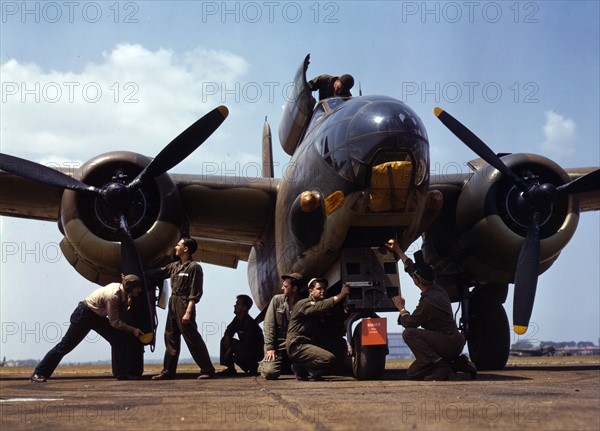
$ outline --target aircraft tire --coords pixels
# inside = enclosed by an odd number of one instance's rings
[[[352,368],[354,377],[358,380],[376,380],[381,378],[385,370],[385,364],[386,356],[388,352],[387,345],[366,346],[362,346],[361,339],[361,328],[362,322],[360,322],[354,330],[352,338],[352,343],[354,354],[352,361]]]
[[[471,305],[471,326],[468,338],[468,347],[471,360],[474,362],[478,370],[500,370],[504,368],[508,359],[510,347],[510,332],[508,319],[503,304],[489,301],[484,304],[480,302],[473,301]]]

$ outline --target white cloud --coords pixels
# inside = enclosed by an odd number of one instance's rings
[[[167,49],[149,50],[138,44],[120,44],[111,51],[103,53],[103,62],[87,64],[81,73],[54,70],[44,71],[38,65],[21,63],[13,59],[1,65],[2,89],[2,152],[41,161],[86,160],[100,152],[125,149],[153,156],[184,129],[210,110],[221,103],[219,95],[207,91],[208,85],[223,83],[231,88],[247,73],[249,67],[246,60],[231,53],[200,48],[179,54]]]
[[[574,154],[576,149],[576,124],[571,118],[567,118],[555,112],[545,111],[546,122],[543,128],[545,139],[541,145],[542,149],[550,153],[555,156],[570,156]]]

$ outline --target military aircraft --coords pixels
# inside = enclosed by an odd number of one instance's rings
[[[297,71],[278,131],[280,143],[291,160],[282,178],[274,178],[270,125],[263,124],[262,178],[247,178],[165,173],[196,149],[226,119],[227,107],[218,107],[192,125],[154,158],[123,151],[99,154],[74,171],[59,171],[2,153],[1,160],[0,211],[2,215],[57,221],[64,238],[60,246],[69,263],[85,278],[101,285],[116,280],[121,272],[143,273],[143,269],[160,265],[183,233],[198,239],[200,259],[206,263],[235,268],[240,260],[247,261],[250,289],[258,308],[265,309],[274,294],[279,293],[282,273],[299,272],[307,279],[317,276],[327,276],[333,293],[345,282],[352,287],[346,302],[347,334],[357,379],[378,378],[385,369],[386,343],[364,344],[365,319],[378,317],[378,312],[395,311],[391,299],[400,289],[396,260],[382,244],[394,237],[405,250],[421,236],[425,259],[435,268],[438,283],[446,289],[453,301],[461,301],[461,328],[466,333],[470,355],[480,369],[503,369],[510,351],[509,323],[503,307],[510,282],[515,284],[514,329],[521,334],[528,327],[539,274],[549,269],[575,232],[580,211],[600,210],[599,168],[564,169],[543,156],[531,154],[497,154],[451,115],[437,107],[433,113],[480,158],[470,162],[471,172],[449,176],[430,176],[429,141],[422,121],[406,103],[387,96],[334,97],[316,102],[307,85],[306,74],[310,60],[307,55]],[[146,331],[153,332],[154,292],[150,288],[144,302]]]
[[[510,351],[510,355],[515,356],[533,356],[537,357],[542,356],[554,356],[556,353],[556,349],[551,345],[544,345],[540,344],[538,348],[525,349],[511,348]]]

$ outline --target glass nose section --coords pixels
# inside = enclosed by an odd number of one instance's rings
[[[419,117],[405,104],[394,99],[378,97],[369,101],[368,97],[348,101],[340,112],[333,113],[320,132],[316,142],[322,156],[341,176],[353,182],[359,182],[366,186],[369,180],[371,165],[389,161],[403,161],[420,159],[421,148],[427,147],[427,137],[425,129]]]
[[[350,124],[348,137],[350,141],[357,139],[366,138],[370,135],[380,133],[403,133],[415,135],[427,139],[426,131],[420,119],[415,112],[402,102],[394,100],[380,100],[364,105],[354,116]]]

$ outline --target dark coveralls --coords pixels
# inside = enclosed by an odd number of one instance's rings
[[[150,277],[170,278],[172,292],[169,301],[164,335],[166,348],[163,367],[163,372],[175,377],[181,346],[181,337],[182,335],[193,358],[200,368],[202,373],[214,373],[215,369],[210,358],[208,350],[197,328],[195,307],[188,323],[184,324],[182,320],[190,300],[198,303],[203,293],[203,272],[199,263],[193,260],[184,262],[176,261],[160,269],[147,272]]]
[[[458,330],[452,312],[451,303],[446,291],[433,282],[424,293],[422,293],[418,304],[413,313],[405,311],[400,315],[399,322],[404,328],[403,339],[415,356],[415,360],[409,367],[407,371],[407,377],[413,379],[421,378],[430,372],[433,364],[441,359],[451,361],[461,354],[466,339]]]
[[[327,349],[336,343],[331,338],[331,329],[327,327],[328,319],[328,312],[332,310],[335,305],[334,298],[332,297],[319,301],[314,301],[310,298],[300,300],[295,306],[291,314],[286,341],[286,348],[291,361],[299,364],[313,376],[319,376],[332,369],[336,363],[336,355]]]
[[[263,332],[259,325],[250,315],[246,315],[241,319],[236,316],[227,327],[221,341],[220,358],[220,364],[232,369],[236,363],[244,372],[257,373],[258,363],[263,358],[263,347],[264,343]],[[233,338],[237,334],[238,339]]]
[[[319,90],[319,100],[321,100],[335,96],[334,95],[334,82],[340,77],[324,74],[316,77],[308,82],[308,86],[311,91]],[[346,94],[341,94],[340,96],[348,97],[352,96],[351,95],[350,91],[346,91]]]

